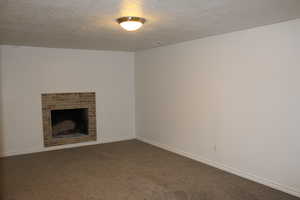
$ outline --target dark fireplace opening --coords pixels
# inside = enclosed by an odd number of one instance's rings
[[[54,138],[69,137],[77,137],[84,136],[88,135],[88,109],[86,108],[82,108],[78,109],[71,109],[55,110],[51,110],[51,119],[52,131],[52,135]]]

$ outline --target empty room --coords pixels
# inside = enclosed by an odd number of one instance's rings
[[[300,0],[0,0],[0,200],[300,200]]]

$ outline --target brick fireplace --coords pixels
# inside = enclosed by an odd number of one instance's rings
[[[84,142],[91,141],[95,141],[97,137],[96,124],[96,116],[95,93],[91,92],[87,92],[85,93],[50,93],[42,94],[42,110],[43,120],[44,142],[44,146],[47,147],[68,144]]]

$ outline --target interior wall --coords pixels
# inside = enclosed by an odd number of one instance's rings
[[[290,193],[300,197],[300,162],[299,158],[300,148],[300,113],[300,78],[300,19],[287,22],[211,37],[153,49],[137,52],[135,59],[136,115],[136,133],[138,138],[145,141],[242,176]]]
[[[2,86],[1,88],[2,84],[2,76],[1,78],[2,70],[2,47],[0,44],[0,152],[4,151],[3,150],[3,128],[2,130],[3,126],[2,123],[3,119],[2,114]],[[1,164],[0,166],[0,172],[1,170]],[[1,188],[0,191],[1,193]]]
[[[2,46],[1,78],[2,100],[3,110],[1,115],[1,119],[3,126],[1,136],[1,155],[4,156],[35,152],[91,144],[110,142],[135,138],[134,113],[134,53],[126,52],[100,51],[60,49],[29,47],[6,46]],[[60,92],[96,92],[97,141],[49,148],[43,148],[43,142],[42,118],[41,99],[41,93],[58,93]]]

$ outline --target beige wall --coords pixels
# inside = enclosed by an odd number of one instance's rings
[[[3,122],[2,106],[2,80],[1,76],[2,72],[2,48],[0,44],[0,152],[3,152],[3,124],[2,126]]]
[[[134,54],[125,52],[98,51],[44,48],[8,46],[2,46],[1,75],[1,82],[3,110],[1,117],[3,128],[1,132],[0,143],[1,155],[10,155],[34,152],[60,148],[130,139],[135,137],[134,128]],[[97,121],[98,141],[94,142],[50,148],[44,149],[43,142],[41,100],[41,93],[50,93],[54,92],[96,92]]]
[[[169,46],[142,51],[136,53],[135,73],[136,83],[136,129],[137,137],[146,141],[243,176],[296,195],[300,196],[300,108],[300,19],[288,22],[202,39],[187,42]]]

